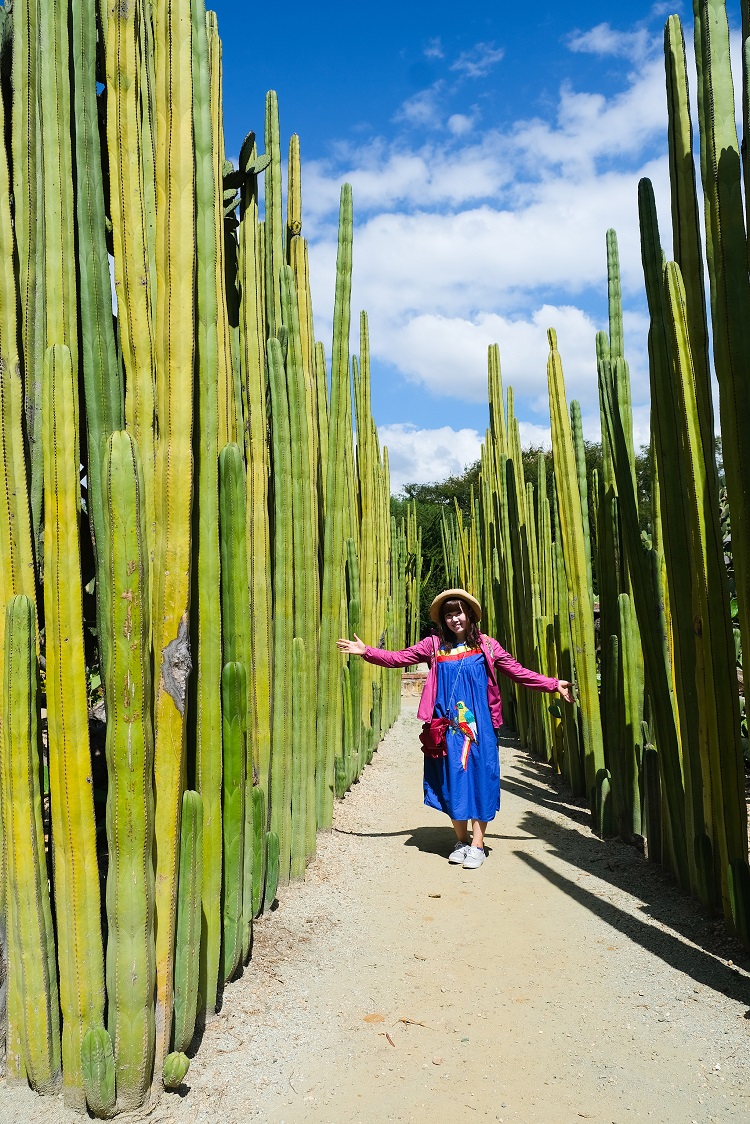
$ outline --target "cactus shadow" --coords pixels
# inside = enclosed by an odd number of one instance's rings
[[[603,841],[594,836],[585,836],[572,827],[548,820],[545,816],[530,810],[524,816],[523,827],[549,844],[549,855],[568,864],[575,870],[602,880],[635,899],[634,907],[643,918],[580,884],[581,873],[566,874],[536,856],[519,849],[514,852],[530,869],[630,940],[699,984],[750,1007],[750,976],[733,965],[750,968],[750,957],[727,931],[721,919],[711,915],[696,901],[680,891],[667,871],[645,861],[639,853],[619,840]],[[722,962],[729,958],[735,962],[731,965]]]

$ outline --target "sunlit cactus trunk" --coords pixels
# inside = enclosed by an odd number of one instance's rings
[[[63,1076],[66,1104],[82,1112],[85,1108],[80,1047],[87,1029],[103,1026],[104,980],[98,878],[91,876],[97,869],[97,861],[85,673],[78,524],[80,509],[78,443],[76,437],[76,402],[78,386],[67,347],[55,346],[46,351],[43,390],[45,511],[46,515],[44,593],[46,640],[48,729],[54,884],[57,923],[60,1000],[63,1022]]]
[[[195,281],[192,27],[190,0],[157,0],[154,6],[155,53],[156,179],[156,394],[159,428],[155,465],[155,501],[156,523],[153,631],[155,675],[155,782],[157,835],[156,858],[156,954],[157,960],[156,1045],[156,1073],[160,1072],[169,1047],[172,1022],[174,946],[176,915],[180,810],[186,778],[185,741],[185,708],[188,676],[191,667],[189,617],[193,461],[191,443],[193,416],[193,372],[195,353]]]
[[[154,1006],[155,968],[155,894],[153,856],[154,828],[152,694],[151,672],[149,575],[143,474],[136,444],[126,432],[115,432],[106,445],[104,467],[104,538],[102,558],[108,588],[102,616],[108,637],[108,656],[105,680],[107,711],[107,838],[109,862],[106,889],[107,924],[106,977],[108,1001],[108,1028],[114,1050],[118,1110],[137,1109],[146,1097],[153,1070],[155,1039]]]

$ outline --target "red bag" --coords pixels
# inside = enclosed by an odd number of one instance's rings
[[[446,732],[451,723],[449,718],[434,718],[424,724],[419,737],[423,753],[428,757],[439,758],[447,755]]]

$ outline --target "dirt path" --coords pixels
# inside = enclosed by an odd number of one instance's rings
[[[503,807],[488,836],[489,859],[478,872],[449,866],[450,825],[422,805],[415,713],[410,701],[368,771],[336,811],[335,831],[319,840],[319,854],[304,883],[284,890],[279,908],[256,925],[254,957],[243,979],[228,989],[221,1015],[208,1026],[182,1094],[165,1096],[147,1118],[159,1124],[264,1121],[274,1124],[377,1124],[382,1121],[491,1121],[622,1124],[635,1120],[684,1124],[750,1120],[750,966],[717,926],[672,887],[665,875],[620,843],[601,843],[582,826],[586,812],[563,796],[548,772],[510,744],[503,749]],[[56,1102],[0,1088],[0,1120],[52,1124],[73,1119]]]

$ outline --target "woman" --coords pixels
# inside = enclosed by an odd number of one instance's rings
[[[339,639],[337,646],[341,652],[362,656],[368,662],[392,669],[427,662],[429,670],[417,713],[425,723],[421,739],[425,749],[424,778],[424,803],[449,815],[458,839],[448,861],[473,870],[485,862],[484,839],[487,823],[493,819],[500,806],[500,777],[497,733],[502,723],[501,699],[496,674],[498,670],[514,681],[535,691],[558,692],[566,701],[572,702],[571,683],[538,674],[521,666],[497,641],[480,632],[481,607],[477,599],[463,589],[446,589],[431,602],[430,617],[437,626],[438,636],[431,635],[409,648],[396,652],[368,647],[355,633],[354,640]],[[472,822],[471,840],[468,833],[468,820]]]

